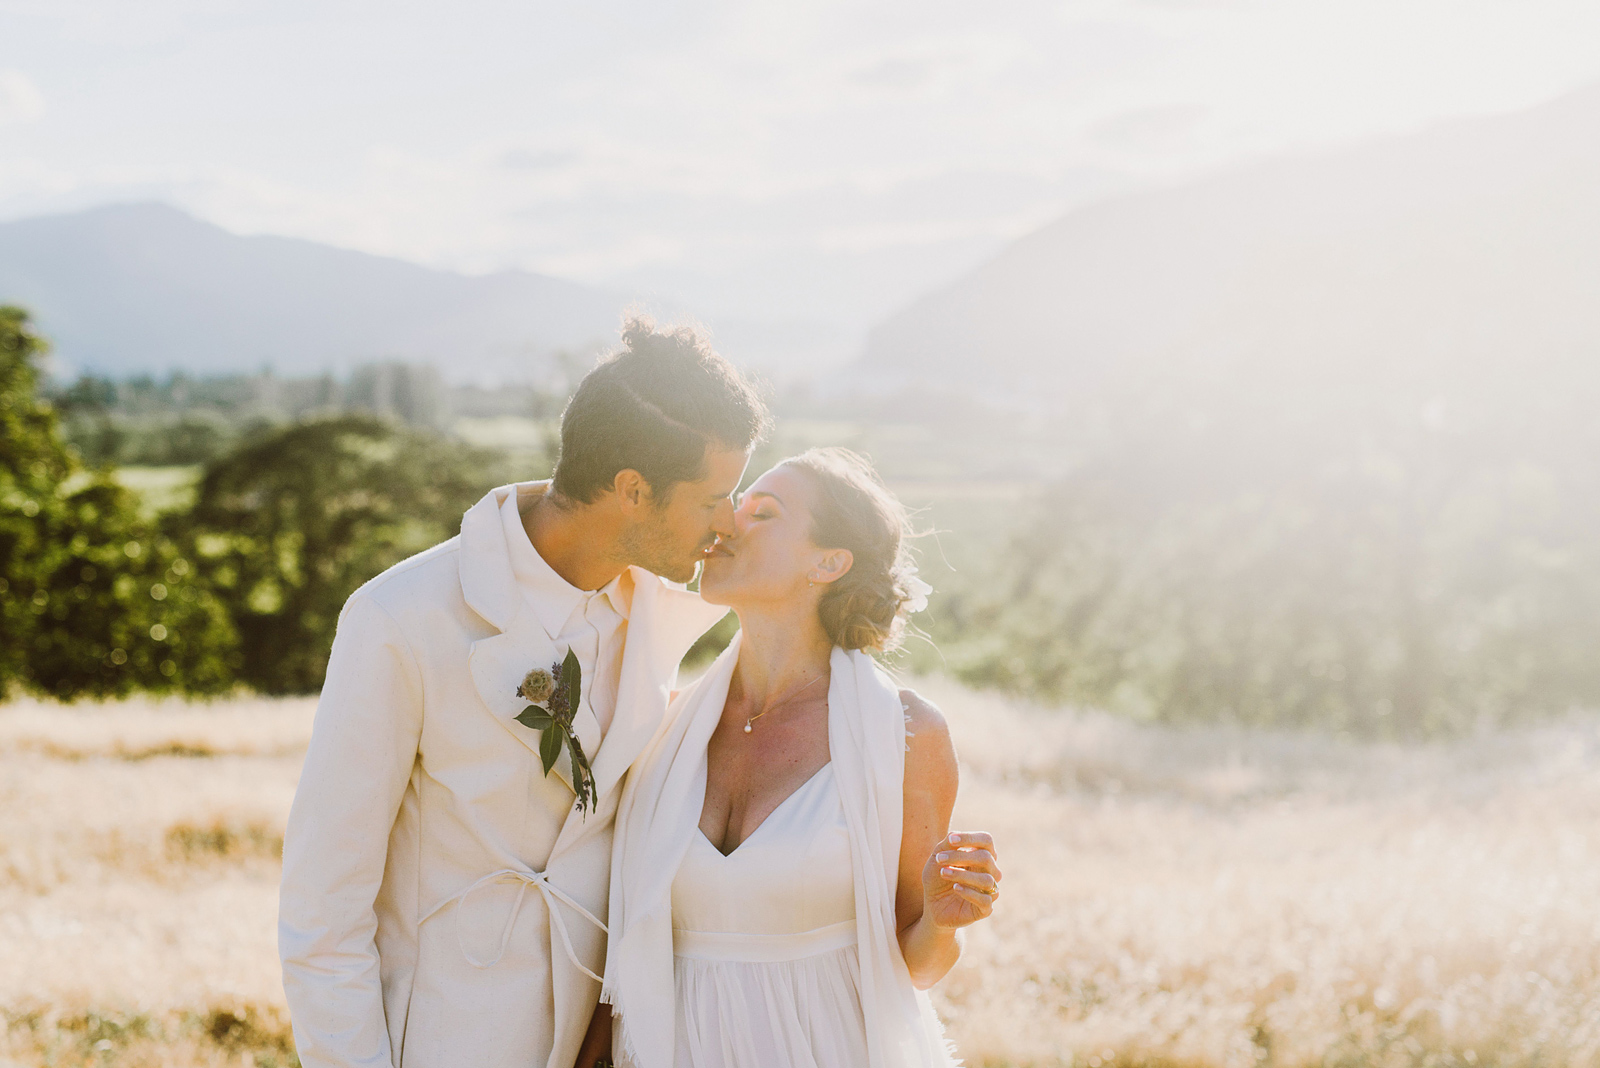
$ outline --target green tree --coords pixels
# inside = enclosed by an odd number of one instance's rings
[[[240,680],[267,694],[310,692],[320,688],[336,623],[343,603],[358,586],[396,562],[456,534],[462,514],[490,486],[508,479],[502,454],[473,448],[440,436],[363,416],[345,416],[293,425],[248,444],[207,467],[184,536],[224,596],[241,644]]]
[[[212,693],[232,685],[228,660],[234,651],[235,636],[226,614],[176,544],[140,517],[134,497],[100,470],[87,469],[63,441],[55,408],[39,397],[39,358],[47,349],[20,308],[0,307],[0,625],[0,690],[21,687],[63,698],[118,696],[139,689]]]

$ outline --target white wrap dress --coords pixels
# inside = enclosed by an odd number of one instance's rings
[[[741,639],[738,635],[705,675],[675,698],[668,722],[632,770],[617,814],[603,999],[614,1008],[613,1050],[619,1065],[634,1068],[949,1068],[956,1064],[925,993],[915,990],[898,943],[895,901],[903,810],[905,723],[898,687],[865,652],[831,651],[827,765],[776,809],[737,850],[724,857],[698,829],[706,795],[708,742],[723,712]]]
[[[854,1068],[868,1063],[864,1016],[860,997],[855,892],[848,832],[831,762],[782,802],[734,852],[724,856],[697,828],[672,884],[674,981],[677,1010],[675,1068]]]

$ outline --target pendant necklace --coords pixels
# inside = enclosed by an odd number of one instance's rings
[[[748,717],[742,732],[749,734],[753,732],[753,722],[757,719],[797,696],[805,690],[826,676],[819,674],[818,676],[776,701],[769,704],[756,714]]]

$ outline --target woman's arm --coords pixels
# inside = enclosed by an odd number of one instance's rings
[[[939,711],[910,690],[903,690],[900,697],[907,710],[908,749],[905,763],[903,824],[896,903],[900,945],[915,986],[925,990],[941,980],[960,957],[957,930],[991,914],[1000,876],[990,835],[980,832],[948,832],[958,784],[958,767],[948,727]]]

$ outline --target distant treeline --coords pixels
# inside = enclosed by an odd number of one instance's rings
[[[348,414],[364,414],[422,429],[443,430],[462,417],[528,416],[547,417],[558,414],[566,396],[562,379],[543,386],[513,385],[495,387],[449,384],[430,366],[381,361],[357,367],[346,378],[324,375],[286,379],[273,374],[196,376],[176,372],[159,379],[147,375],[118,380],[88,374],[50,394],[66,438],[89,463],[157,466],[207,463],[266,431],[293,423]],[[572,375],[581,371],[575,358],[558,361]]]
[[[939,652],[912,645],[913,664],[946,666],[966,680],[1054,701],[1100,707],[1142,720],[1338,730],[1375,738],[1446,735],[1600,704],[1600,365],[1575,359],[1561,389],[1510,374],[1434,397],[1437,380],[1284,386],[1264,367],[1243,375],[1148,381],[1111,400],[1065,406],[1048,454],[1029,455],[990,412],[939,410],[917,434],[905,421],[883,428],[891,476],[944,493],[945,553],[925,553],[939,589],[924,622]],[[317,390],[259,379],[80,384],[51,400],[41,394],[37,359],[43,347],[19,310],[0,312],[0,602],[0,686],[73,698],[148,689],[210,694],[241,685],[269,694],[317,690],[340,607],[353,588],[393,562],[456,533],[462,512],[491,485],[531,474],[496,451],[472,448],[436,429],[436,419],[396,399],[424,396],[420,378],[383,386],[391,405],[380,417],[370,376]],[[204,465],[191,503],[152,518],[110,475],[120,451],[83,458],[86,421],[170,418],[222,417],[228,431],[185,458]],[[751,469],[813,442],[802,436],[852,434],[849,423],[790,418]],[[1018,506],[964,494],[1053,466],[1058,473]],[[252,426],[240,413],[271,410]],[[963,566],[941,574],[946,555]]]
[[[1520,375],[1512,369],[1455,369],[1407,383],[1366,371],[1306,385],[1275,380],[1272,367],[1143,384],[1121,403],[1079,416],[1099,434],[1068,473],[1031,501],[982,566],[959,575],[936,606],[931,629],[957,673],[971,682],[1166,723],[1229,722],[1267,727],[1316,727],[1375,737],[1423,737],[1509,724],[1600,704],[1600,364],[1575,358],[1560,374]]]
[[[485,489],[509,478],[502,454],[470,447],[429,430],[361,414],[343,414],[260,428],[207,462],[191,507],[149,518],[106,467],[90,465],[66,442],[56,406],[40,395],[39,357],[45,348],[18,308],[0,308],[0,507],[0,691],[23,689],[64,698],[117,696],[140,690],[211,694],[243,685],[264,693],[312,692],[320,686],[338,612],[349,593],[384,567],[456,533],[462,513]]]

